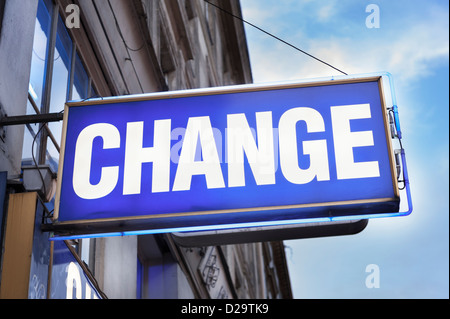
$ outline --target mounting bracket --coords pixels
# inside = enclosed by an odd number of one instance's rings
[[[15,125],[27,124],[44,123],[62,121],[64,114],[60,112],[56,113],[52,113],[40,114],[31,115],[11,116],[7,116],[6,113],[0,113],[0,127],[4,126]]]

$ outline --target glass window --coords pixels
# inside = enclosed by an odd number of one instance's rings
[[[75,61],[74,80],[71,100],[81,100],[89,98],[92,94],[90,96],[90,83],[89,78],[86,72],[78,53],[76,55]]]
[[[61,16],[58,17],[56,44],[53,65],[53,69],[51,87],[50,107],[49,112],[54,113],[60,112],[64,110],[64,105],[68,98],[68,91],[71,67],[73,44]],[[55,162],[58,162],[59,153],[51,142],[52,141],[47,141],[47,149],[51,157],[47,156],[46,163],[51,165]],[[51,131],[54,135],[57,142],[60,143],[61,139],[62,122],[52,122],[48,124]]]
[[[96,94],[82,61],[76,50],[76,45],[70,35],[61,16],[57,14],[58,9],[52,0],[39,0],[36,20],[30,76],[29,91],[29,100],[27,114],[34,114],[42,112],[56,113],[62,112],[66,101],[70,99],[86,99]],[[27,125],[25,132],[22,160],[32,162],[31,154],[34,154],[38,164],[44,163],[49,164],[56,172],[59,158],[59,148],[62,132],[62,121],[49,123],[40,132],[45,138],[36,138],[34,150],[32,150],[33,140],[39,130],[40,125]],[[53,56],[52,61],[48,59]]]
[[[40,132],[40,128],[39,124],[33,123],[28,123],[24,131],[24,137],[22,149],[22,165],[36,165],[38,162],[38,152],[39,138],[35,136]],[[57,159],[59,152],[59,147],[54,145],[56,144],[52,140],[49,134],[46,155],[47,160],[46,162],[50,165],[54,172],[56,172],[58,167],[58,163],[55,159],[55,154]],[[36,114],[35,107],[34,109],[29,98],[27,105],[27,114]],[[47,128],[42,128],[41,131],[46,129]]]
[[[22,152],[22,161],[23,165],[34,165],[32,158],[32,154],[33,150],[32,148],[33,144],[33,140],[35,136],[39,129],[39,125],[37,124],[27,124],[24,133],[24,138]],[[30,102],[31,101],[28,101],[27,106],[27,114],[36,114]],[[36,156],[36,144],[35,142],[34,149],[34,156]]]
[[[73,45],[72,41],[65,27],[65,25],[61,17],[58,17],[57,35],[56,42],[56,47],[54,56],[52,81],[51,86],[50,113],[59,112],[64,109],[64,104],[68,98],[68,83],[69,78]]]
[[[51,1],[49,2],[39,1],[35,29],[31,67],[29,89],[29,91],[35,102],[38,106],[40,108],[42,101],[45,77],[47,49],[51,25],[51,11],[52,13]]]
[[[55,146],[52,140],[48,135],[47,137],[47,142],[46,159],[45,164],[49,165],[54,172],[58,172],[59,153],[59,149]],[[57,144],[60,144],[60,138],[61,134],[59,132],[58,134],[59,138],[55,141],[59,143]],[[51,129],[51,132],[55,132],[54,130],[52,131]]]
[[[91,83],[90,87],[89,98],[94,97],[99,97],[99,96],[95,88],[92,83],[92,81],[90,81]]]
[[[66,101],[70,99],[86,99],[97,94],[92,82],[76,49],[76,44],[71,37],[62,18],[58,13],[57,2],[53,3],[53,0],[39,0],[35,28],[28,93],[27,114],[32,115],[44,112],[55,113],[62,112]],[[40,124],[27,124],[25,129],[22,153],[22,165],[48,164],[54,172],[58,172],[58,166],[62,129],[62,121],[58,122],[50,122],[44,127]],[[90,269],[94,270],[95,240],[86,239],[79,242],[74,241],[73,244],[79,248],[78,252]],[[54,198],[45,206],[52,204]]]

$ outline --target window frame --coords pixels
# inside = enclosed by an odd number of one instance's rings
[[[92,78],[87,69],[75,37],[72,31],[66,27],[64,22],[66,18],[64,14],[63,6],[58,1],[50,0],[39,0],[47,4],[51,3],[52,7],[49,8],[50,24],[46,46],[46,52],[44,68],[44,75],[41,101],[41,105],[37,105],[29,91],[28,94],[28,99],[36,114],[50,113],[51,103],[55,53],[57,49],[58,28],[63,27],[70,39],[72,45],[71,52],[67,52],[70,59],[68,69],[67,89],[65,101],[71,100],[73,95],[74,88],[75,74],[76,57],[78,57],[86,73],[88,81],[88,90],[87,95],[97,91]],[[39,129],[41,133],[39,137],[36,141],[38,146],[37,151],[37,161],[38,165],[45,164],[48,152],[48,140],[49,138],[58,153],[60,152],[60,145],[48,125],[44,123],[39,125]],[[37,133],[31,127],[27,127],[33,138]],[[64,25],[60,26],[61,20]],[[7,0],[0,0],[3,2]]]
[[[93,52],[93,48],[86,47],[87,35],[84,29],[69,29],[65,22],[67,17],[64,6],[65,2],[60,0],[37,0],[48,9],[49,18],[49,28],[46,32],[45,59],[43,66],[39,66],[43,71],[42,90],[40,100],[36,102],[29,88],[28,93],[28,102],[32,107],[29,112],[36,114],[43,114],[55,111],[51,109],[52,89],[54,89],[53,77],[55,69],[55,57],[59,49],[64,50],[69,60],[65,65],[68,73],[65,85],[65,102],[73,99],[75,89],[78,93],[77,98],[89,98],[96,97],[98,93],[97,85],[101,86],[103,94],[109,94],[105,87],[106,79],[99,74],[101,67]],[[30,125],[25,125],[32,139],[36,139],[37,148],[36,165],[51,164],[52,155],[49,150],[54,147],[57,153],[60,154],[60,143],[55,136],[57,132],[52,130],[50,124],[42,123],[34,128]],[[95,240],[88,239],[84,241],[75,242],[77,249],[73,251],[78,254],[79,258],[83,257],[90,270],[94,270],[95,262]],[[83,93],[74,86],[78,85],[83,86]],[[62,41],[70,41],[70,46],[65,46]],[[65,48],[59,48],[57,41],[61,41],[60,45]],[[59,160],[54,157],[57,166]],[[31,153],[36,151],[32,148]],[[35,19],[39,19],[37,14]],[[41,135],[36,137],[36,133]],[[62,113],[64,105],[62,105]]]

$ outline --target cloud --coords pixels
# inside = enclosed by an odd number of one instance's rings
[[[443,63],[448,63],[449,49],[449,34],[448,11],[445,12],[436,7],[431,7],[424,15],[422,19],[406,25],[403,31],[399,33],[399,36],[390,38],[392,49],[388,51],[391,54],[383,54],[387,58],[388,66],[396,71],[404,77],[409,78],[420,76],[428,76],[434,67]]]
[[[420,13],[420,17],[397,17],[398,21],[394,23],[390,21],[385,23],[378,29],[367,29],[364,24],[364,19],[360,19],[359,29],[348,31],[348,25],[356,22],[347,20],[347,16],[337,15],[334,1],[316,10],[318,17],[328,19],[333,15],[333,25],[340,25],[347,34],[334,31],[328,35],[323,33],[309,34],[296,27],[298,23],[292,19],[292,25],[290,30],[278,36],[315,56],[348,73],[354,74],[378,71],[388,71],[392,73],[403,81],[411,81],[418,77],[423,77],[432,74],[434,67],[448,62],[449,49],[448,12],[437,6],[430,6]],[[249,41],[254,76],[256,82],[265,82],[334,75],[339,73],[285,45],[281,45],[271,38],[257,36],[257,42]],[[255,21],[265,21],[263,10],[259,9],[259,13],[250,16]],[[266,13],[273,10],[264,7]],[[253,30],[248,34],[255,35]],[[258,11],[253,7],[252,12]]]
[[[448,80],[449,46],[449,18],[447,1],[396,1],[378,0],[381,17],[380,29],[368,29],[365,25],[365,6],[372,2],[331,1],[289,1],[289,7],[283,2],[241,0],[244,6],[250,2],[254,6],[277,15],[277,19],[259,19],[255,14],[251,21],[257,25],[271,31],[276,30],[276,35],[321,59],[350,74],[369,73],[379,71],[388,71],[394,75],[397,97],[404,136],[414,207],[413,213],[407,217],[370,220],[367,230],[355,236],[292,241],[287,243],[295,251],[289,265],[294,289],[298,297],[380,297],[399,298],[448,297],[448,88]],[[255,82],[271,82],[339,75],[336,71],[273,39],[248,28],[248,40],[254,78]],[[366,289],[364,285],[364,267],[369,263],[379,263],[383,276],[382,289],[375,291]],[[362,274],[362,278],[349,279],[359,270]]]
[[[328,21],[334,14],[336,10],[335,3],[333,2],[331,2],[326,5],[322,7],[320,7],[317,13],[317,17],[319,21],[323,22],[324,21]]]

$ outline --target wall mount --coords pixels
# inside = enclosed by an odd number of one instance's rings
[[[62,121],[64,114],[60,112],[56,113],[37,114],[33,115],[8,116],[6,113],[0,112],[0,127],[14,125],[28,124],[45,123]]]

